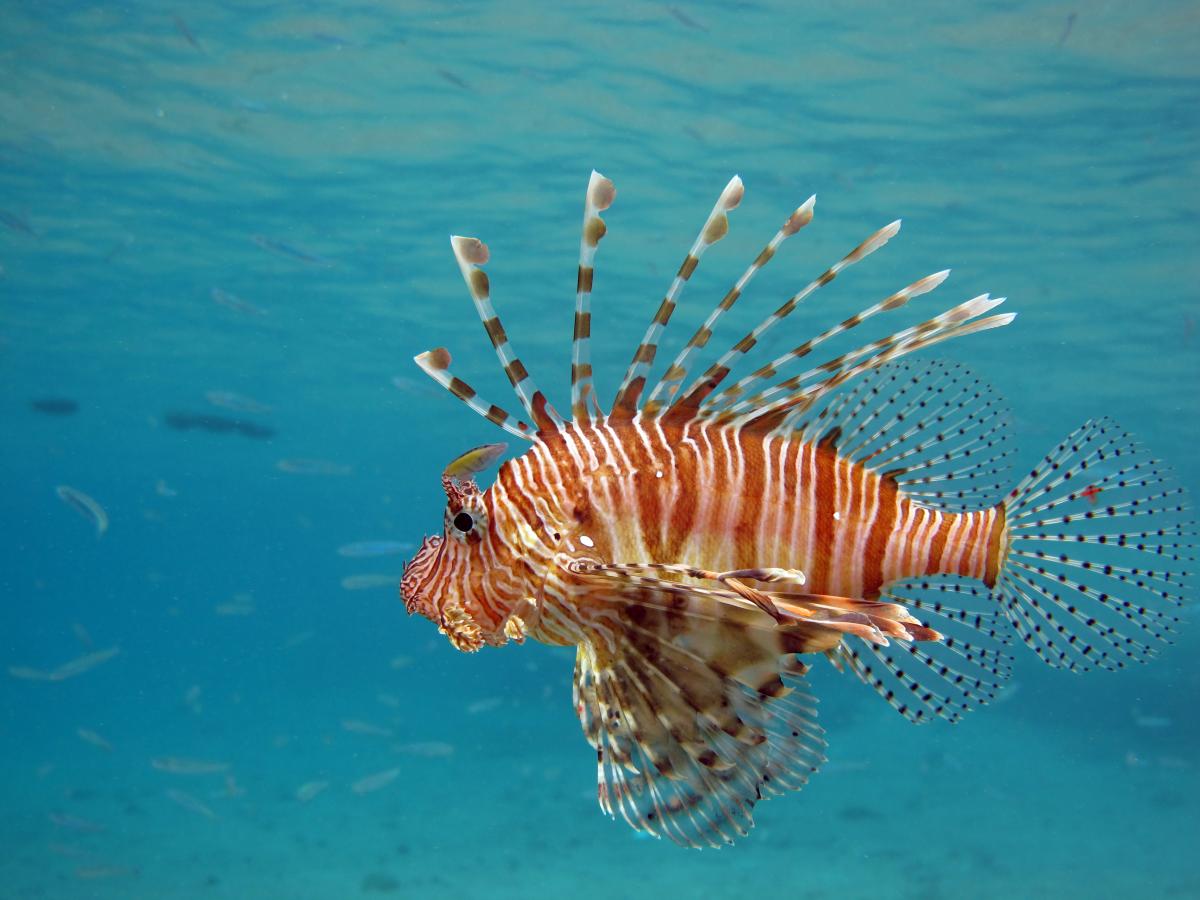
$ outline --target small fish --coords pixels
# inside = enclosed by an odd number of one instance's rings
[[[453,755],[455,751],[454,745],[445,742],[433,741],[425,741],[421,742],[412,742],[394,745],[393,749],[395,752],[429,758],[441,758]]]
[[[173,498],[178,496],[178,491],[169,486],[164,479],[158,479],[155,484],[155,491],[158,496],[166,498]]]
[[[13,213],[4,210],[0,210],[0,222],[9,228],[14,231],[20,232],[32,237],[39,237],[26,221],[22,218]]]
[[[783,244],[814,220],[815,196],[796,207],[673,358],[658,358],[661,340],[703,255],[726,235],[745,188],[737,176],[724,187],[674,273],[607,407],[601,405],[592,376],[590,306],[595,256],[617,190],[595,171],[585,193],[571,357],[569,406],[555,410],[519,356],[490,299],[487,246],[475,237],[451,236],[451,250],[514,393],[516,415],[485,399],[452,372],[449,351],[434,347],[414,360],[435,382],[523,445],[524,453],[502,463],[490,487],[441,475],[446,504],[439,526],[406,565],[400,591],[407,611],[425,616],[462,652],[530,640],[575,648],[574,707],[596,764],[599,805],[640,831],[694,847],[732,844],[749,831],[758,801],[801,788],[824,761],[824,740],[806,673],[820,658],[862,683],[908,721],[956,720],[996,697],[1011,673],[1006,622],[1044,662],[1067,670],[1116,669],[1148,660],[1173,631],[1192,594],[1192,576],[1175,561],[1196,556],[1185,488],[1139,442],[1109,419],[1092,419],[1067,436],[1014,484],[1006,483],[1014,430],[1006,404],[966,367],[912,354],[1010,325],[1015,314],[994,311],[1005,299],[982,294],[909,318],[909,301],[941,288],[950,271],[933,272],[806,336],[786,352],[768,352],[769,333],[818,291],[899,235],[899,219],[877,229],[789,297],[728,349],[712,345],[717,324]],[[1084,488],[1104,491],[1094,506]]]
[[[9,666],[8,671],[11,676],[21,680],[44,681],[51,681],[55,680],[51,672],[36,669],[24,666]]]
[[[507,443],[494,443],[479,446],[467,451],[454,459],[443,471],[443,477],[466,480],[487,469],[501,457],[507,449]]]
[[[491,711],[500,707],[503,702],[502,698],[495,697],[475,701],[467,705],[466,712],[471,715],[475,715]]]
[[[216,819],[217,815],[210,807],[194,796],[184,791],[172,788],[165,791],[165,795],[171,800],[183,808],[189,811],[210,819]]]
[[[79,406],[77,402],[69,398],[61,397],[45,397],[33,399],[29,403],[30,408],[37,412],[47,415],[58,416],[67,416],[75,414],[78,410]]]
[[[367,558],[396,555],[409,552],[414,548],[410,542],[403,542],[387,540],[370,540],[345,544],[338,547],[337,552],[340,556],[352,558]]]
[[[204,393],[206,400],[214,406],[232,410],[237,412],[257,415],[271,413],[271,407],[246,396],[227,391],[210,390]]]
[[[211,296],[214,302],[241,314],[255,316],[262,316],[267,315],[267,310],[240,298],[233,294],[218,287],[212,287]]]
[[[399,582],[401,576],[395,574],[367,573],[343,577],[341,581],[341,587],[345,590],[351,591],[366,590],[378,588],[394,588]]]
[[[469,85],[459,76],[448,70],[439,68],[436,73],[450,84],[465,90],[470,90]]]
[[[67,662],[50,673],[50,680],[61,681],[74,677],[87,672],[114,658],[121,652],[119,647],[115,646],[84,655]]]
[[[276,464],[276,469],[291,474],[327,476],[343,476],[351,474],[353,470],[351,466],[342,464],[327,460],[310,458],[290,458],[279,460]]]
[[[392,737],[395,733],[390,729],[367,722],[359,720],[350,719],[341,721],[341,725],[344,730],[351,733],[369,736],[388,737]]]
[[[1140,728],[1155,730],[1160,730],[1170,728],[1172,724],[1172,720],[1166,716],[1146,715],[1136,715],[1134,718],[1135,725]]]
[[[709,29],[693,19],[677,6],[672,5],[668,5],[667,10],[672,17],[676,19],[679,23],[690,29],[706,32]]]
[[[203,49],[195,37],[187,23],[179,15],[174,15],[172,18],[177,31],[193,48],[199,52],[204,53]]]
[[[72,625],[72,631],[79,642],[84,646],[90,648],[94,646],[94,642],[90,634],[82,623],[74,622]]]
[[[56,489],[57,496],[78,512],[85,518],[92,522],[98,537],[104,535],[109,526],[108,515],[98,502],[88,495],[77,489],[67,485],[58,485]]]
[[[76,733],[80,739],[107,752],[112,752],[113,748],[109,741],[93,730],[82,727],[78,727]]]
[[[295,795],[297,800],[304,804],[309,802],[329,787],[329,781],[317,780],[304,783],[297,789]]]
[[[222,603],[218,604],[214,607],[215,613],[220,616],[231,617],[242,617],[251,615],[256,612],[255,604],[236,601]]]
[[[382,692],[377,695],[377,699],[380,703],[393,709],[397,709],[401,707],[402,704],[399,698],[392,694]]]
[[[259,423],[220,415],[179,411],[169,411],[164,414],[164,423],[167,427],[177,431],[186,431],[197,429],[216,434],[236,434],[258,440],[270,440],[276,433],[273,428]]]
[[[363,778],[351,785],[352,793],[363,795],[375,792],[385,787],[394,781],[401,772],[401,768],[392,768]]]
[[[173,774],[185,775],[189,776],[219,774],[227,772],[230,767],[228,763],[197,759],[167,756],[151,758],[150,765],[155,769]]]
[[[315,255],[284,242],[261,235],[252,235],[252,241],[261,248],[277,255],[309,264],[329,267],[335,264],[333,260]]]
[[[1077,18],[1077,13],[1073,11],[1067,15],[1064,27],[1057,42],[1057,46],[1060,47],[1064,45],[1070,35]]]

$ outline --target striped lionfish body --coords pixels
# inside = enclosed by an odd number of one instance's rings
[[[461,651],[528,639],[577,647],[574,698],[586,737],[597,752],[600,806],[637,828],[687,846],[721,846],[748,832],[759,799],[801,787],[822,762],[824,744],[801,655],[818,653],[871,686],[911,722],[957,718],[993,697],[1009,673],[1007,618],[1023,641],[1048,663],[1069,669],[1118,668],[1153,655],[1152,641],[1167,640],[1186,589],[1194,526],[1182,520],[1184,495],[1163,466],[1109,420],[1092,421],[1077,429],[1006,495],[1000,481],[1013,450],[1007,407],[977,377],[956,364],[912,361],[908,355],[938,342],[1009,324],[1012,314],[990,314],[1003,301],[983,295],[807,368],[800,363],[824,343],[939,287],[949,272],[924,277],[730,383],[733,369],[804,300],[899,232],[898,221],[875,232],[782,305],[700,374],[689,379],[694,355],[708,345],[714,326],[783,242],[812,221],[814,198],[795,210],[654,384],[647,383],[659,340],[704,250],[723,237],[743,189],[737,177],[722,192],[654,316],[606,414],[597,400],[588,351],[593,260],[615,190],[594,172],[587,193],[576,300],[570,419],[554,410],[515,355],[490,301],[486,247],[476,239],[452,237],[452,246],[481,318],[529,423],[484,400],[449,371],[450,355],[444,348],[418,355],[417,364],[459,398],[530,447],[502,465],[487,491],[471,480],[503,455],[503,443],[476,448],[450,463],[441,479],[448,498],[442,535],[428,538],[406,569],[400,590],[407,609],[430,618]]]

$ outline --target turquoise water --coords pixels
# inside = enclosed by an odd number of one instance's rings
[[[910,726],[864,687],[820,663],[813,674],[831,760],[802,793],[760,805],[755,830],[731,850],[694,852],[643,838],[596,810],[594,757],[571,710],[571,653],[528,644],[461,656],[424,620],[407,618],[394,590],[404,556],[346,557],[337,548],[363,539],[414,543],[442,526],[441,470],[453,456],[500,433],[421,376],[411,356],[436,345],[453,350],[456,374],[514,408],[448,248],[451,232],[488,241],[494,299],[521,357],[563,409],[583,193],[592,167],[613,179],[618,191],[597,263],[593,348],[601,394],[608,397],[710,205],[732,173],[744,178],[747,196],[691,283],[666,344],[673,352],[794,207],[816,192],[817,218],[761,275],[714,342],[731,341],[877,227],[903,215],[903,233],[781,328],[780,351],[932,270],[954,267],[952,279],[902,324],[984,291],[1008,297],[1015,324],[935,351],[968,364],[1011,401],[1022,470],[1088,416],[1111,415],[1172,463],[1185,486],[1200,488],[1197,202],[1200,197],[1200,32],[1192,5],[845,4],[828,13],[773,2],[592,5],[453,3],[99,5],[5,2],[0,20],[0,463],[5,474],[0,575],[0,896],[18,898],[643,897],[828,897],[1197,896],[1193,846],[1200,799],[1195,623],[1150,666],[1114,675],[1051,672],[1022,647],[1004,701],[951,725]],[[63,484],[96,498],[110,520],[104,536],[54,493]],[[71,678],[35,677],[112,646],[121,653]],[[164,757],[227,765],[208,775],[163,771]],[[343,578],[377,574],[384,586],[347,590]],[[280,460],[323,460],[319,474],[296,473]],[[369,792],[360,780],[396,770],[390,783]]]

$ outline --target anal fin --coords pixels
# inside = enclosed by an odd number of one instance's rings
[[[890,586],[881,597],[903,605],[924,628],[935,629],[943,639],[935,643],[898,643],[888,648],[876,643],[840,647],[829,656],[836,667],[852,672],[911,722],[922,723],[938,718],[957,723],[966,712],[992,701],[1011,673],[1011,659],[1003,648],[1010,639],[1002,616],[987,592],[951,575]],[[972,600],[993,611],[972,611],[947,604]]]

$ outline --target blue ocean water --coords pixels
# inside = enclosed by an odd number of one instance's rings
[[[687,3],[195,3],[187,5],[5,2],[0,20],[0,463],[5,474],[0,575],[0,897],[23,898],[643,897],[1095,897],[1200,895],[1193,845],[1200,800],[1195,621],[1149,667],[1079,676],[1049,670],[1021,646],[1004,700],[951,725],[910,726],[863,686],[821,663],[812,674],[831,759],[803,792],[759,805],[755,831],[730,850],[693,852],[638,835],[597,811],[594,760],[571,708],[571,652],[528,644],[459,655],[426,620],[406,618],[395,588],[404,556],[346,557],[337,548],[365,539],[416,543],[442,526],[444,464],[499,432],[421,376],[412,355],[449,346],[458,376],[514,407],[449,250],[451,232],[487,240],[494,298],[519,353],[561,409],[565,404],[583,188],[596,167],[618,186],[597,264],[593,348],[601,394],[609,395],[719,189],[738,172],[747,196],[691,283],[666,346],[675,350],[794,207],[816,192],[817,218],[760,276],[713,342],[731,341],[873,230],[903,215],[903,233],[790,320],[774,349],[785,349],[925,274],[949,266],[955,273],[921,313],[991,290],[1020,315],[1012,326],[936,349],[982,374],[1015,408],[1020,472],[1085,418],[1108,414],[1145,440],[1193,491],[1200,489],[1200,356],[1196,206],[1200,191],[1200,31],[1192,4],[846,3],[822,12],[789,2]],[[104,536],[55,492],[66,484],[97,500],[110,520]],[[222,764],[218,773],[179,773],[198,761]],[[84,656],[79,675],[43,677]]]

